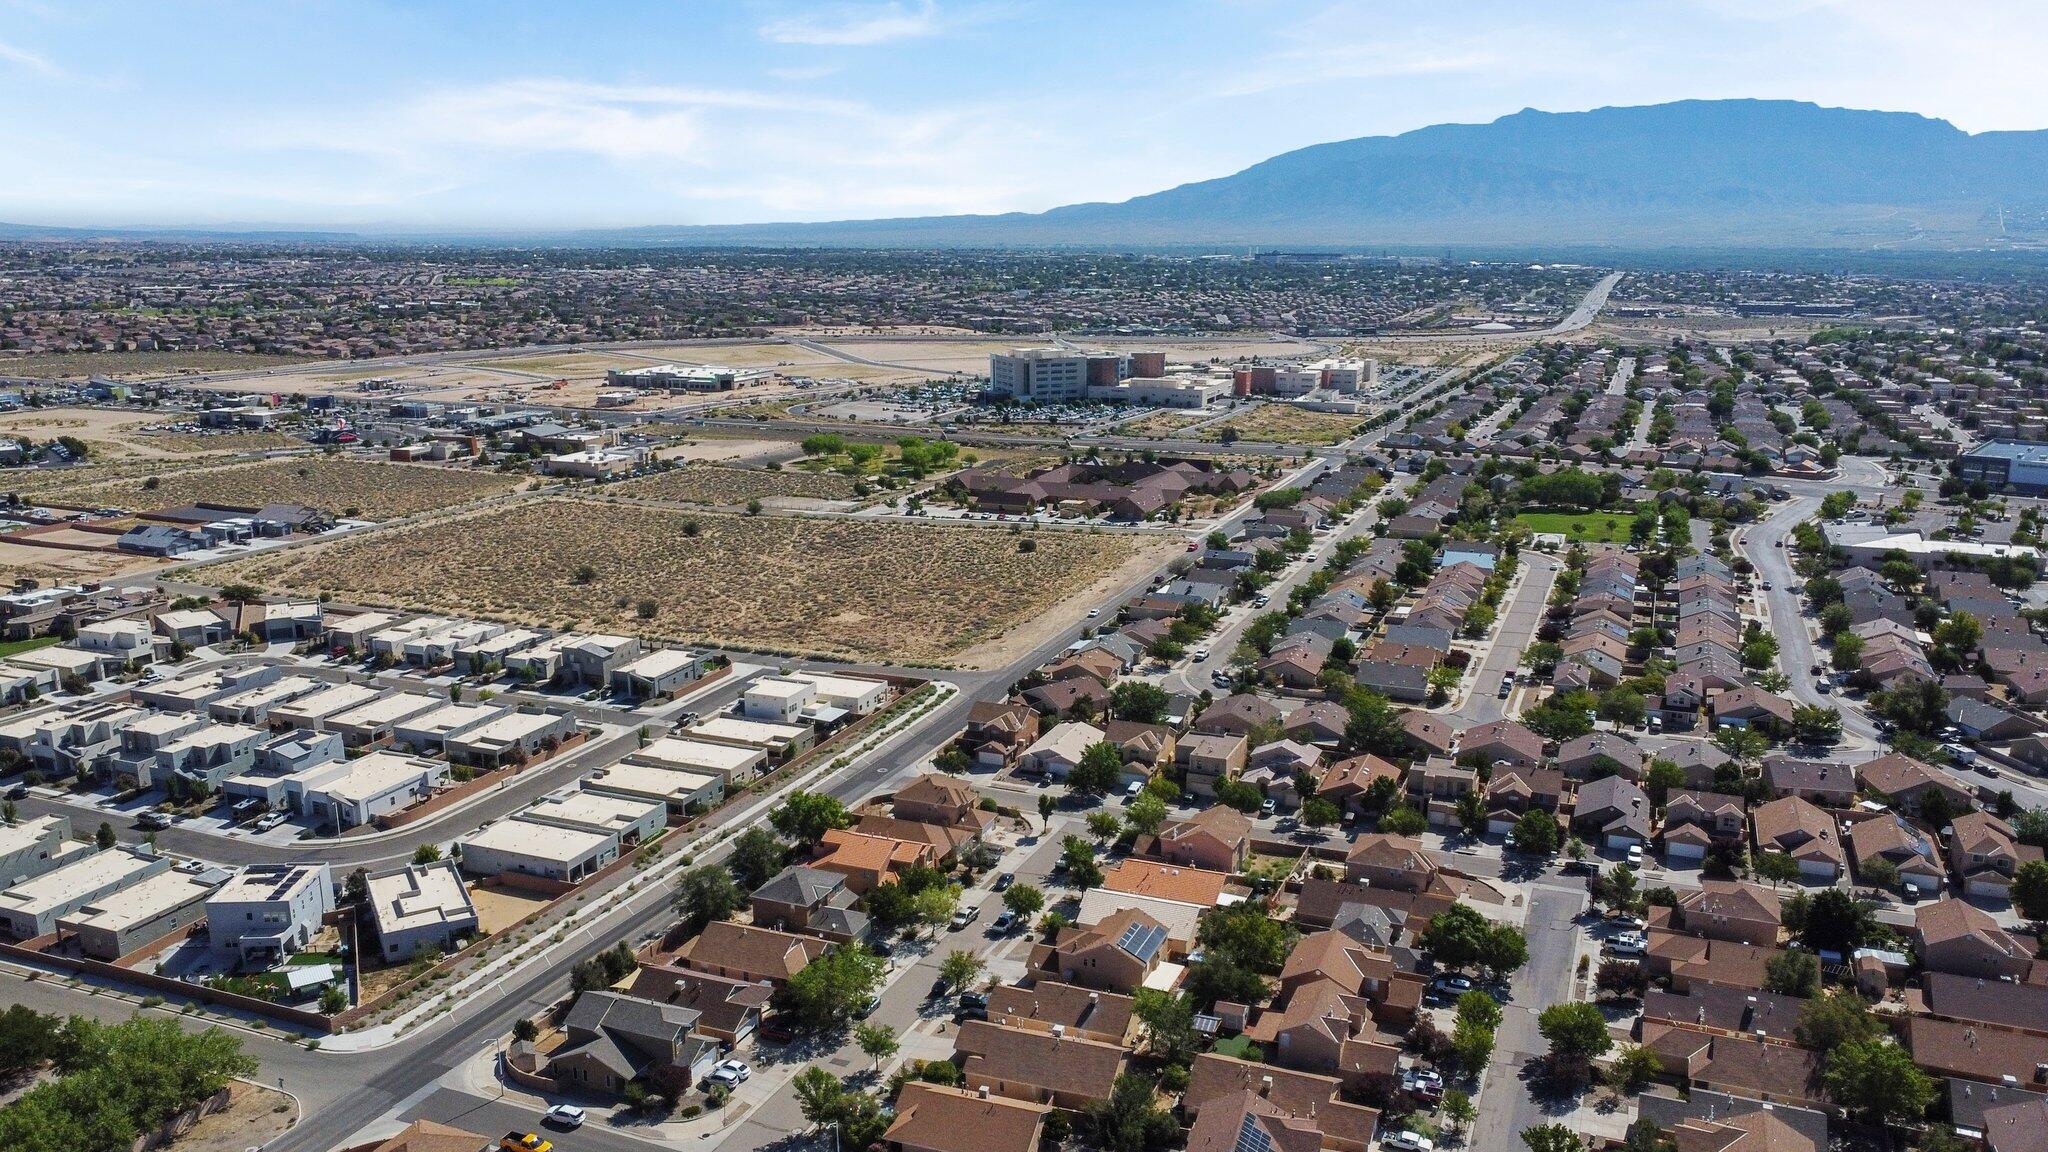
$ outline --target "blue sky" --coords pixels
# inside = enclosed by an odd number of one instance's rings
[[[249,224],[442,227],[685,224],[1036,210],[1080,200],[1112,200],[1223,174],[1296,146],[1452,121],[1485,121],[1529,106],[1555,111],[1700,97],[1775,97],[1939,115],[1970,131],[2048,127],[2048,27],[2035,0],[1642,0],[1282,3],[1277,0],[593,0],[434,2],[0,0],[0,221],[56,224]]]

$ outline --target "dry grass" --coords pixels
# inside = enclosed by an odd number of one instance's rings
[[[1225,429],[1234,429],[1243,441],[1258,443],[1310,444],[1316,445],[1333,444],[1355,435],[1366,416],[1311,411],[1284,404],[1265,403],[1239,412],[1224,420],[1207,425],[1196,433],[1196,439],[1220,442]]]
[[[1035,551],[1019,551],[1020,536],[1001,530],[880,523],[841,518],[730,515],[551,497],[229,564],[217,573],[222,582],[245,580],[281,590],[334,592],[353,600],[539,623],[658,635],[749,648],[926,663],[948,660],[1026,625],[1056,624],[1059,605],[1084,588],[1163,556],[1176,545],[1127,534],[1037,533]],[[643,599],[657,608],[651,620],[639,618]],[[578,568],[587,564],[591,580],[579,585]]]
[[[352,518],[380,520],[411,515],[513,491],[518,479],[490,472],[376,462],[334,457],[306,457],[167,473],[148,479],[129,479],[71,490],[61,495],[72,503],[104,504],[133,509],[175,506],[199,502],[243,506],[277,502],[305,504]]]
[[[608,486],[605,491],[609,495],[638,499],[726,506],[744,505],[754,499],[794,498],[831,501],[853,500],[857,495],[858,480],[844,475],[798,471],[772,471],[704,465],[693,465]]]
[[[183,454],[242,453],[306,447],[306,441],[284,433],[265,431],[240,431],[208,434],[178,433],[137,433],[140,444],[166,452]]]
[[[1115,434],[1128,436],[1154,438],[1167,438],[1206,418],[1207,414],[1200,412],[1174,411],[1158,411],[1118,424],[1114,430]]]
[[[63,378],[83,378],[94,375],[117,377],[170,375],[182,372],[235,371],[313,362],[306,357],[208,351],[166,352],[46,353],[0,359],[0,375]]]

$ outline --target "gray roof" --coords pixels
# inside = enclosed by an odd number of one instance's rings
[[[801,907],[812,907],[820,904],[845,887],[845,877],[838,873],[801,865],[791,865],[766,882],[753,893],[754,897],[777,903]]]
[[[650,1061],[667,1061],[672,1045],[683,1045],[687,1062],[689,1034],[701,1017],[698,1011],[610,991],[588,991],[579,996],[563,1023],[570,1043],[553,1053],[554,1060],[577,1054],[596,1060],[624,1080],[635,1078]],[[712,1043],[708,1038],[696,1037],[699,1046]]]

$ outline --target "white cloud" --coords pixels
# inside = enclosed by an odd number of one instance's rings
[[[0,40],[0,64],[10,65],[41,75],[53,77],[64,75],[63,70],[44,57]]]
[[[833,3],[804,14],[774,19],[760,28],[760,36],[774,43],[828,46],[868,46],[933,35],[940,30],[942,23],[936,0],[922,0],[911,8],[896,0],[878,4]]]

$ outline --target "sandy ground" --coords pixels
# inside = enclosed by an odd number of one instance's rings
[[[481,933],[487,936],[494,935],[536,912],[549,902],[549,898],[542,895],[493,886],[477,885],[472,887],[471,896],[477,911]]]
[[[1030,653],[1052,637],[1083,622],[1088,608],[1113,591],[1135,582],[1184,546],[1176,540],[1167,540],[1138,552],[1123,564],[1084,588],[1073,590],[1057,607],[1033,616],[1003,635],[965,650],[954,661],[966,668],[986,669],[1002,667]]]
[[[266,1145],[292,1127],[298,1120],[298,1106],[288,1094],[269,1087],[238,1081],[229,1084],[231,1101],[228,1107],[202,1118],[190,1131],[158,1148],[172,1152],[241,1152]]]
[[[794,441],[765,439],[691,439],[656,450],[655,454],[658,458],[702,462],[759,463],[771,460],[788,460],[802,455]]]
[[[261,432],[189,433],[144,431],[149,427],[187,420],[188,413],[154,412],[85,407],[63,407],[24,410],[0,415],[0,437],[23,437],[40,442],[68,435],[87,442],[93,460],[104,462],[135,459],[173,459],[197,455],[280,448],[302,443],[282,434]]]
[[[32,546],[0,539],[0,581],[10,582],[19,577],[62,580],[96,580],[143,570],[163,563],[152,558],[117,552],[83,552]]]

